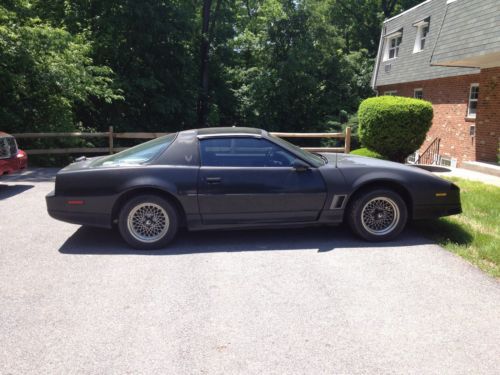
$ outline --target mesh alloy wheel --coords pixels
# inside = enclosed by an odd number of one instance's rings
[[[149,243],[157,241],[163,237],[169,229],[170,222],[168,215],[165,209],[158,205],[153,203],[142,203],[133,208],[128,215],[127,225],[131,235],[138,240],[142,242]]]
[[[145,194],[133,197],[122,206],[118,218],[118,228],[123,239],[132,247],[141,250],[150,250],[164,248],[174,239],[178,231],[180,221],[181,221],[179,212],[174,201],[159,195],[151,194]]]
[[[391,199],[387,197],[376,197],[367,202],[364,206],[361,212],[361,221],[365,230],[371,234],[379,236],[388,234],[394,230],[399,221],[400,212],[396,203]]]
[[[408,217],[408,208],[406,203],[403,199],[400,194],[390,189],[380,187],[371,189],[367,188],[359,192],[352,198],[348,204],[346,215],[346,219],[352,231],[357,235],[365,240],[373,242],[378,242],[390,240],[399,235],[405,227]]]

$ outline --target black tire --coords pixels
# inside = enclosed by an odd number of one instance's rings
[[[406,224],[408,216],[408,212],[406,204],[399,194],[389,189],[377,188],[376,190],[364,192],[356,196],[348,208],[347,217],[350,228],[357,235],[363,239],[372,242],[388,241],[399,235],[404,228]]]
[[[156,195],[142,195],[131,198],[121,209],[118,220],[119,231],[122,237],[131,247],[141,250],[150,250],[163,248],[174,239],[179,227],[179,215],[177,210],[173,204],[166,199]]]

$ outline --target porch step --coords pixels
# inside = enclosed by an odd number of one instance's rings
[[[477,162],[473,161],[469,161],[467,162],[463,162],[461,168],[466,169],[483,173],[495,176],[500,177],[500,165],[493,163]]]

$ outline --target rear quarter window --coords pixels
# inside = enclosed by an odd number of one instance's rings
[[[97,160],[91,165],[92,167],[126,165],[139,165],[148,163],[161,153],[165,151],[173,142],[177,134],[176,132],[175,134],[171,134],[151,140],[113,155],[108,156]]]
[[[18,150],[16,141],[14,137],[10,137],[9,136],[5,137],[0,137],[0,159],[5,159],[13,157],[17,154]]]

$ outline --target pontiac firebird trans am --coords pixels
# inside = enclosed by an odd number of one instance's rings
[[[400,233],[409,219],[425,219],[461,213],[459,187],[420,168],[369,158],[343,154],[312,154],[260,129],[231,127],[182,131],[155,139],[113,155],[87,159],[83,157],[60,171],[56,176],[55,190],[46,196],[48,212],[53,218],[76,224],[109,228],[117,226],[124,240],[135,249],[154,249],[164,247],[172,240],[181,226],[191,230],[282,226],[331,225],[347,221],[355,234],[368,241],[390,240]]]

